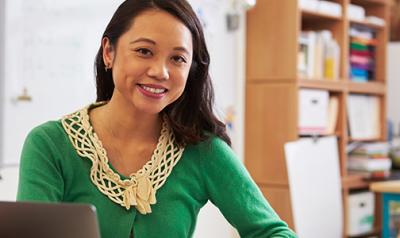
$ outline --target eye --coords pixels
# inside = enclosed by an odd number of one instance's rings
[[[152,51],[146,48],[139,48],[134,51],[139,54],[139,56],[145,57],[149,57],[153,55]]]
[[[176,55],[178,56],[173,56],[172,59],[175,63],[180,64],[182,64],[187,63],[186,59],[182,56]]]

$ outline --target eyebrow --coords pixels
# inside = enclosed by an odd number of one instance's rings
[[[189,51],[184,47],[175,47],[174,50],[181,51],[185,52],[186,54],[190,55]]]
[[[156,42],[150,39],[146,38],[139,38],[135,40],[130,42],[129,44],[134,44],[140,42],[145,42],[149,43],[153,45],[156,45]],[[182,51],[189,55],[190,55],[189,51],[184,47],[174,47],[173,49],[178,51]]]
[[[132,44],[140,42],[146,42],[151,44],[156,45],[156,42],[150,39],[146,38],[139,38],[135,40],[130,42],[129,44]]]

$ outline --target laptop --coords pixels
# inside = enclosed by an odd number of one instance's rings
[[[55,203],[20,202],[0,202],[0,237],[9,238],[23,238],[27,237],[34,238],[100,238],[99,228],[96,214],[95,207],[91,205],[79,204]]]

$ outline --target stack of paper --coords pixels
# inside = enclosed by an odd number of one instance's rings
[[[349,161],[348,162],[348,168],[351,170],[355,170],[371,172],[378,171],[390,171],[391,165],[391,161],[389,158],[381,159],[360,158],[358,158],[360,157],[350,157]]]
[[[386,142],[376,142],[374,143],[365,143],[361,144],[351,151],[351,155],[355,155],[366,156],[374,158],[387,158],[389,154],[390,150],[390,145]]]
[[[371,29],[364,27],[356,27],[352,26],[350,30],[350,64],[351,68],[350,75],[351,80],[355,81],[359,81],[363,82],[374,79],[375,63],[375,47],[377,42],[375,38],[375,32]]]

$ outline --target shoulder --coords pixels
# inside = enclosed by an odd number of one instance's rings
[[[64,145],[66,141],[66,137],[60,121],[49,121],[33,128],[28,134],[25,140],[23,148],[24,151],[38,150],[42,151],[46,151],[50,149],[54,149]]]
[[[28,139],[33,138],[37,139],[41,138],[44,139],[48,139],[59,138],[59,137],[63,132],[62,126],[60,120],[56,120],[58,121],[49,121],[33,128],[29,133],[27,137]]]
[[[214,135],[209,135],[211,136],[207,139],[203,141],[196,144],[187,146],[186,150],[191,150],[198,154],[201,157],[218,157],[222,155],[232,154],[233,156],[233,152],[230,146],[224,141],[220,138]]]
[[[208,170],[212,168],[216,168],[236,166],[240,166],[240,161],[234,152],[228,144],[220,138],[212,134],[207,140],[201,142],[194,145],[186,146],[188,147],[184,150],[187,151],[187,157],[192,157],[189,159],[197,161],[203,169]]]

